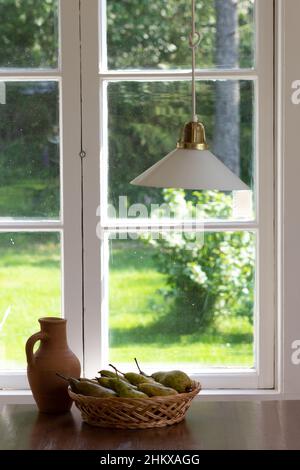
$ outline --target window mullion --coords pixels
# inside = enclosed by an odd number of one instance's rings
[[[60,70],[45,70],[47,71],[35,70],[24,69],[8,70],[0,69],[0,80],[11,81],[27,81],[25,80],[31,81],[40,80],[47,81],[58,80],[61,76]]]
[[[110,81],[130,81],[141,80],[148,81],[146,80],[155,81],[183,81],[191,79],[191,71],[177,71],[173,70],[165,71],[152,71],[148,70],[138,71],[112,71],[100,72],[100,79]],[[234,80],[255,80],[260,74],[254,70],[233,70],[229,71],[219,70],[211,70],[209,71],[196,71],[196,79],[201,80],[231,79]]]
[[[179,222],[181,221],[174,222],[170,221],[170,223],[158,221],[154,223],[150,221],[142,221],[138,219],[134,220],[129,220],[119,224],[118,221],[112,221],[111,223],[102,225],[99,227],[104,231],[110,231],[123,232],[127,230],[132,232],[153,231],[157,230],[166,231],[172,231],[176,230],[187,231],[228,231],[251,230],[259,230],[259,225],[255,222],[218,222],[214,223],[210,222]]]
[[[80,112],[80,75],[79,14],[78,3],[62,0],[60,4],[61,58],[62,69],[61,78],[61,90],[60,114],[62,165],[62,190],[63,235],[62,239],[63,247],[63,262],[62,266],[63,274],[63,312],[68,321],[68,340],[72,349],[82,361],[82,297],[81,293],[82,277],[81,255],[82,249],[81,222],[81,196],[80,192],[81,178],[80,160],[79,156],[80,148],[80,131],[81,127]]]

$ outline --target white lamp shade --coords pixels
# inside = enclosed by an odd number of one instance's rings
[[[249,187],[243,182],[216,157],[208,150],[182,149],[175,149],[170,153],[140,175],[133,180],[130,184],[141,186],[164,188],[177,188],[195,190],[220,190],[224,191],[243,190],[249,190]]]

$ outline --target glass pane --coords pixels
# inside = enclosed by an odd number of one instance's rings
[[[0,5],[1,31],[0,68],[56,68],[58,64],[58,0],[48,0],[44,1],[30,0],[23,1],[15,0],[1,0]]]
[[[112,69],[164,69],[191,68],[191,55],[187,40],[191,29],[191,1],[181,0],[125,0],[121,1],[107,0],[107,43],[108,67]],[[196,28],[201,33],[202,38],[197,55],[197,68],[251,68],[254,64],[254,0],[197,0],[196,5]]]
[[[172,203],[173,208],[187,204],[200,205],[205,218],[228,219],[251,219],[254,215],[251,190],[243,195],[237,193],[205,191],[178,191],[148,188],[130,185],[130,181],[174,149],[184,123],[190,119],[191,105],[191,83],[182,82],[112,82],[108,84],[109,136],[109,160],[108,164],[109,194],[109,201],[113,206],[117,214],[130,215],[129,208],[135,203],[144,204],[148,217],[152,213],[150,204]],[[205,124],[208,141],[213,152],[252,189],[254,182],[254,132],[253,115],[254,87],[252,81],[216,80],[216,81],[197,81],[199,119]]]
[[[22,82],[0,82],[3,89],[2,103],[0,106],[0,217],[18,217],[59,218],[60,194],[59,184],[60,180],[59,119],[59,98],[58,83],[53,81],[26,81]]]
[[[149,368],[161,367],[184,364],[185,368],[197,370],[201,367],[254,367],[254,331],[253,327],[254,305],[255,234],[249,232],[233,232],[204,233],[164,233],[159,239],[157,234],[150,236],[143,235],[143,239],[135,234],[123,234],[124,239],[116,238],[110,241],[109,308],[110,343],[109,360],[116,363],[132,363],[132,359],[136,357]]]
[[[26,364],[25,351],[25,344],[28,337],[39,330],[38,318],[46,316],[61,316],[61,282],[60,259],[60,235],[56,233],[0,233],[0,283],[1,287],[0,306],[0,369],[24,369]]]

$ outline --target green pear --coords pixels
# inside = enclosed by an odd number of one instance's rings
[[[91,383],[98,384],[98,383],[97,379],[92,379],[82,378],[77,379],[81,382],[86,382]]]
[[[116,377],[116,373],[109,370],[100,370],[98,373],[103,377],[114,378]]]
[[[143,392],[147,394],[147,395],[151,397],[154,396],[165,396],[174,395],[178,394],[178,392],[172,388],[166,387],[158,383],[152,382],[154,383],[143,383],[138,385],[138,390]]]
[[[125,383],[125,382],[121,380],[117,379],[111,379],[111,386],[116,393],[121,397],[130,398],[143,398],[148,396],[144,393],[135,389],[130,385]]]
[[[97,378],[97,380],[98,384],[104,387],[109,389],[111,388],[110,384],[111,378],[107,377],[101,377]]]
[[[174,388],[177,392],[182,393],[190,391],[192,387],[192,382],[188,375],[182,371],[178,370],[172,370],[174,371],[162,372],[157,372],[153,374],[152,373],[152,377],[158,382],[167,387]]]
[[[114,390],[114,386],[113,385],[115,380],[117,379],[116,376],[113,378],[107,377],[103,377],[97,378],[97,383],[104,387],[109,388]],[[128,386],[129,386],[133,389],[136,389],[137,391],[137,387],[124,380],[122,379],[124,378],[118,378],[118,379]]]
[[[134,385],[138,385],[142,383],[154,383],[155,381],[152,377],[148,377],[137,373],[132,372],[128,372],[124,374],[124,376],[130,383]]]
[[[113,372],[109,370],[100,370],[99,372],[102,378],[103,377],[112,378],[116,378],[117,376],[116,372]],[[128,382],[125,378],[124,376],[122,379],[127,382]]]
[[[130,372],[124,373],[118,370],[114,365],[110,364],[109,365],[115,370],[117,375],[122,374],[122,380],[126,380],[127,381],[131,384],[136,386],[141,383],[150,382],[152,383],[154,380],[153,378],[142,373],[138,373]]]
[[[160,383],[161,383],[161,380],[163,380],[165,376],[166,372],[156,372],[151,375],[151,376],[154,380]]]
[[[72,377],[64,379],[67,380],[69,382],[69,386],[70,386],[72,392],[75,393],[79,393],[77,388],[80,383],[79,379],[73,378]]]
[[[106,388],[94,383],[86,381],[81,381],[73,378],[69,378],[68,380],[72,391],[75,393],[87,396],[96,397],[112,397],[117,396],[116,392],[112,390]]]

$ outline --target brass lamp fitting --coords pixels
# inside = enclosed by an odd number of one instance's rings
[[[177,149],[189,149],[206,150],[209,148],[207,144],[204,125],[200,122],[194,122],[192,121],[185,124],[182,131],[180,139],[177,143]]]

